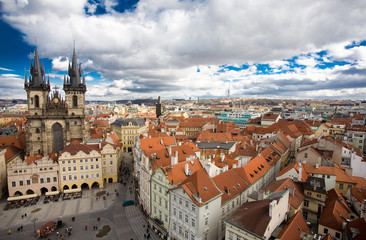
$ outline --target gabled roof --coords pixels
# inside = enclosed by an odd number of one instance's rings
[[[137,126],[141,128],[142,127],[146,124],[145,123],[142,118],[130,118],[126,119],[117,119],[110,125],[113,125],[119,127],[124,126],[128,126],[131,122],[132,126]]]
[[[295,209],[298,209],[304,200],[305,196],[304,193],[303,186],[301,183],[297,183],[293,181],[293,180],[289,178],[285,178],[277,181],[271,182],[268,186],[263,189],[263,191],[268,191],[272,193],[275,192],[281,192],[290,188],[294,188],[294,195],[290,194],[292,193],[290,191],[289,198],[289,205]]]
[[[174,165],[167,166],[162,168],[162,170],[165,174],[167,177],[168,181],[172,184],[179,184],[184,181],[187,177],[191,175],[202,168],[202,166],[200,162],[196,157],[195,159],[188,161],[181,162]],[[186,164],[188,164],[189,173],[190,175],[186,175],[185,170]]]
[[[352,183],[356,184],[355,183],[350,176],[349,176],[336,164],[335,163],[334,167],[323,166],[319,166],[307,164],[302,164],[303,168],[309,175],[314,174],[333,175],[337,176],[336,177],[336,181],[343,182]]]
[[[172,146],[177,144],[176,143],[174,137],[157,137],[155,138],[150,138],[140,139],[140,144],[142,152],[143,151],[150,150],[154,150],[165,149],[167,145],[168,146]]]
[[[346,230],[347,228],[347,231],[348,239],[357,240],[362,240],[366,239],[366,230],[365,232],[366,226],[366,219],[364,218],[360,218],[347,223]]]
[[[355,187],[358,188],[366,188],[366,179],[362,177],[352,176],[352,178],[351,176],[352,180],[356,182],[356,183]]]
[[[326,199],[325,204],[329,204],[334,201],[338,201],[342,206],[345,209],[350,213],[353,211],[349,208],[347,203],[344,197],[334,188],[327,191],[327,195]]]
[[[260,154],[262,156],[263,156],[270,165],[273,166],[277,163],[281,156],[269,146],[263,150]]]
[[[304,232],[310,234],[312,234],[311,233],[301,213],[301,211],[298,211],[297,213],[288,220],[279,234],[276,238],[277,239],[290,240],[288,239],[295,240],[302,240],[300,236],[301,233]]]
[[[36,164],[37,160],[41,159],[42,157],[43,159],[43,155],[41,154],[34,154],[36,155],[31,155],[26,157],[24,160],[24,162],[25,162],[29,165],[33,164],[32,163]]]
[[[99,145],[93,145],[81,144],[80,142],[74,141],[72,143],[65,147],[65,149],[59,154],[62,154],[66,152],[70,153],[71,155],[75,155],[80,151],[84,152],[85,154],[89,154],[92,150],[99,152],[102,150],[99,147]]]
[[[258,236],[263,236],[271,219],[273,219],[269,215],[269,206],[272,200],[268,199],[258,201],[250,202],[245,203],[224,221],[239,228],[257,235]]]
[[[244,166],[239,168],[235,168],[236,173],[242,177],[248,184],[252,184],[259,179],[269,170],[271,166],[268,163],[264,158],[263,156],[257,156],[250,161]]]
[[[222,195],[222,193],[216,186],[213,181],[208,175],[205,169],[201,168],[186,179],[180,186],[181,187],[182,187],[192,200],[197,206],[201,206],[205,203],[209,202],[213,199]],[[200,196],[201,202],[197,201],[196,196]]]
[[[353,187],[352,189],[351,187],[351,192],[353,197],[356,199],[357,199],[359,205],[361,206],[362,202],[362,201],[366,199],[366,189],[362,188],[357,188]]]
[[[342,232],[342,228],[343,222],[347,222],[346,221],[349,217],[349,213],[348,212],[342,205],[339,201],[333,201],[333,202],[326,204],[325,208],[324,208],[320,218],[319,223],[320,224],[331,229],[333,229],[337,231]]]
[[[284,174],[288,172],[292,169],[294,169],[298,174],[299,172],[299,162],[295,162],[295,163],[290,164],[283,169],[278,173],[276,177],[282,176]],[[300,181],[305,182],[309,175],[305,172],[307,171],[302,170],[302,174],[301,179],[299,179]],[[303,164],[300,163],[301,167]]]
[[[6,148],[5,157],[5,162],[6,164],[10,162],[14,157],[22,153],[22,150],[12,145],[5,147]]]
[[[241,194],[248,186],[248,184],[232,169],[229,170],[224,172],[214,177],[213,180],[217,187],[220,189],[223,194],[221,199],[221,203],[224,204],[226,201],[231,199],[236,196]]]

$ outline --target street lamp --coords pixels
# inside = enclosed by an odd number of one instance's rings
[[[38,219],[39,218],[34,218],[30,220],[34,223],[34,233],[36,233],[35,223]]]

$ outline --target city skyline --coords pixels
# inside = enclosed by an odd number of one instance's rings
[[[228,88],[232,97],[364,99],[366,91],[366,35],[365,16],[366,3],[362,1],[345,2],[339,1],[296,2],[284,1],[279,5],[270,1],[253,2],[249,1],[168,1],[129,1],[123,2],[111,0],[99,1],[95,0],[65,1],[61,2],[36,0],[6,1],[0,0],[1,17],[0,29],[4,36],[0,41],[0,98],[26,98],[24,87],[24,74],[29,75],[29,66],[36,45],[52,86],[61,87],[74,46],[87,81],[86,100],[113,100],[146,98],[162,96],[162,99],[181,98],[214,98],[227,96]]]

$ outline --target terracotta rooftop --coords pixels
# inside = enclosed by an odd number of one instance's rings
[[[186,192],[197,206],[201,206],[205,203],[208,202],[213,199],[222,195],[221,191],[217,188],[213,181],[208,175],[205,169],[203,168],[197,171],[190,176],[180,185]],[[194,196],[198,196],[201,198],[201,202],[197,201],[196,197]]]
[[[271,219],[269,215],[269,206],[272,201],[273,200],[267,199],[263,200],[245,203],[224,221],[239,228],[255,234],[259,236],[263,236]]]
[[[99,145],[92,145],[82,144],[78,142],[70,142],[72,143],[65,147],[65,149],[59,154],[62,154],[66,152],[70,153],[71,155],[75,155],[79,152],[81,151],[85,153],[85,154],[89,154],[90,152],[94,150],[100,152],[101,150],[99,147]]]
[[[150,138],[140,139],[141,150],[144,151],[148,150],[152,150],[165,149],[167,145],[168,146],[172,146],[177,144],[176,143],[174,137],[161,137],[157,138]]]
[[[333,202],[326,204],[325,208],[324,208],[320,218],[319,223],[320,224],[328,228],[333,229],[337,231],[342,232],[342,228],[343,222],[347,222],[346,221],[345,219],[349,219],[349,214],[348,212],[342,205],[339,201],[333,201]]]
[[[248,184],[252,184],[260,178],[269,170],[271,166],[268,163],[263,156],[257,156],[250,161],[244,166],[239,168],[235,168],[236,173],[242,177]]]
[[[347,223],[347,225],[346,226],[348,239],[357,240],[362,240],[366,239],[366,230],[365,232],[366,226],[366,219],[364,218],[360,218]]]
[[[290,164],[283,169],[278,173],[276,177],[282,176],[282,175],[286,173],[292,169],[294,169],[298,174],[299,172],[299,162],[295,162],[295,163]],[[302,170],[302,174],[301,179],[299,179],[300,181],[305,182],[309,175],[306,171]],[[301,165],[303,165],[302,163]]]
[[[202,168],[202,166],[200,162],[196,157],[195,159],[188,161],[181,162],[174,165],[167,166],[162,168],[163,172],[166,174],[168,181],[172,184],[179,184],[185,180],[186,180],[186,178]],[[188,176],[185,172],[185,171],[186,164],[188,164],[189,173]]]
[[[306,232],[304,233],[312,234],[311,233],[301,213],[301,211],[298,211],[295,215],[290,218],[286,223],[279,234],[280,235],[277,235],[276,239],[289,240],[289,239],[294,240],[302,240],[300,236],[301,232]]]
[[[293,180],[289,178],[285,178],[277,181],[271,182],[268,186],[263,189],[263,191],[268,191],[272,193],[275,192],[281,192],[288,189],[293,188],[294,190],[294,195],[292,195],[290,190],[289,199],[290,206],[297,210],[304,200],[305,197],[303,187],[301,183],[297,183],[293,181]]]

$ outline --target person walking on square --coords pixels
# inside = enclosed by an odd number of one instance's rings
[[[85,226],[85,231],[87,231],[87,227],[88,228],[86,224]]]
[[[11,230],[9,228],[8,233],[10,236],[11,234]]]

